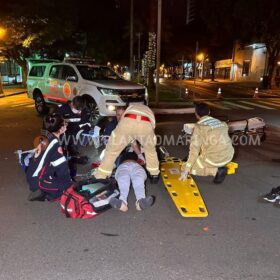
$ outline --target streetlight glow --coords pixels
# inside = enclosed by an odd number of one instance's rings
[[[7,32],[8,31],[4,28],[0,27],[0,39],[3,39],[5,36]]]
[[[204,60],[204,55],[205,54],[201,53],[197,55],[197,59],[200,61]]]

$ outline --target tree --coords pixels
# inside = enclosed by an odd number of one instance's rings
[[[51,49],[55,43],[71,36],[75,26],[74,10],[68,7],[74,7],[74,5],[68,2],[62,1],[47,1],[43,0],[37,5],[33,5],[33,2],[26,2],[15,7],[4,6],[5,10],[0,13],[2,26],[6,31],[6,36],[0,40],[1,55],[8,59],[12,59],[22,67],[23,85],[26,86],[27,70],[27,58],[32,57],[35,53],[39,53],[43,50]],[[56,11],[57,16],[51,16],[47,15],[50,8]],[[59,9],[63,9],[63,13],[59,13]],[[63,6],[63,3],[68,5]]]
[[[266,46],[268,57],[267,73],[269,77],[269,84],[272,89],[275,85],[275,80],[277,61],[280,51],[280,18],[278,14],[280,4],[278,0],[272,0],[268,1],[264,0],[211,0],[213,1],[204,0],[202,4],[201,14],[209,29],[212,33],[212,41],[214,44],[221,45],[229,42],[230,41],[239,40],[244,43],[250,43],[255,42],[264,43]]]

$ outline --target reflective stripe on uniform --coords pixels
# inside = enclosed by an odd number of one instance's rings
[[[193,165],[190,163],[186,162],[186,164],[184,164],[188,167],[191,167]]]
[[[49,145],[48,146],[42,158],[41,159],[37,168],[33,174],[32,177],[34,177],[38,176],[39,173],[43,166],[44,162],[45,159],[48,153],[57,142],[58,144],[58,139],[53,139]]]
[[[70,118],[65,120],[68,122],[80,122],[81,120],[81,118]]]
[[[111,174],[111,171],[106,170],[99,167],[98,170],[99,171],[106,174]]]
[[[62,156],[62,157],[50,163],[51,165],[56,167],[57,166],[61,164],[66,161],[66,160],[65,156]]]
[[[197,122],[199,124],[200,124],[208,120],[212,119],[213,118],[209,116],[207,117],[202,119]]]
[[[204,168],[204,167],[199,158],[197,159],[197,163],[200,168]]]
[[[141,111],[139,111],[136,109],[128,107],[128,109],[124,112],[127,113],[133,113],[137,114],[141,116],[145,116],[149,118],[150,122],[154,125],[155,125],[155,118],[153,114],[153,113]]]
[[[204,118],[202,118],[199,122],[198,120],[198,124],[201,124],[209,126],[213,128],[225,127],[223,126],[227,125],[223,122],[222,122],[219,120],[209,116]]]
[[[223,162],[217,162],[219,163],[215,162],[215,163],[210,160],[206,158],[205,161],[212,165],[216,167],[218,167],[226,165],[229,161],[228,160]]]
[[[191,172],[192,175],[197,175],[197,174],[196,170],[192,169]]]
[[[91,126],[91,124],[89,123],[83,123],[85,124],[80,124],[79,127],[82,128],[84,126]]]
[[[149,172],[158,171],[158,174],[160,172],[158,168],[150,168],[146,167],[146,168]]]

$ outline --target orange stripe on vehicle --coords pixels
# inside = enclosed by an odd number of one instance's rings
[[[60,101],[65,102],[69,101],[68,100],[68,99],[60,97],[55,97],[47,95],[44,94],[43,97],[46,98]]]

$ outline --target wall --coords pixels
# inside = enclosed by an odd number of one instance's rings
[[[254,44],[243,47],[239,44],[236,44],[234,54],[234,63],[231,70],[231,79],[235,81],[254,81],[259,82],[260,78],[264,74],[266,59],[266,49],[264,44]],[[242,74],[244,61],[246,61],[250,63],[248,75]]]

